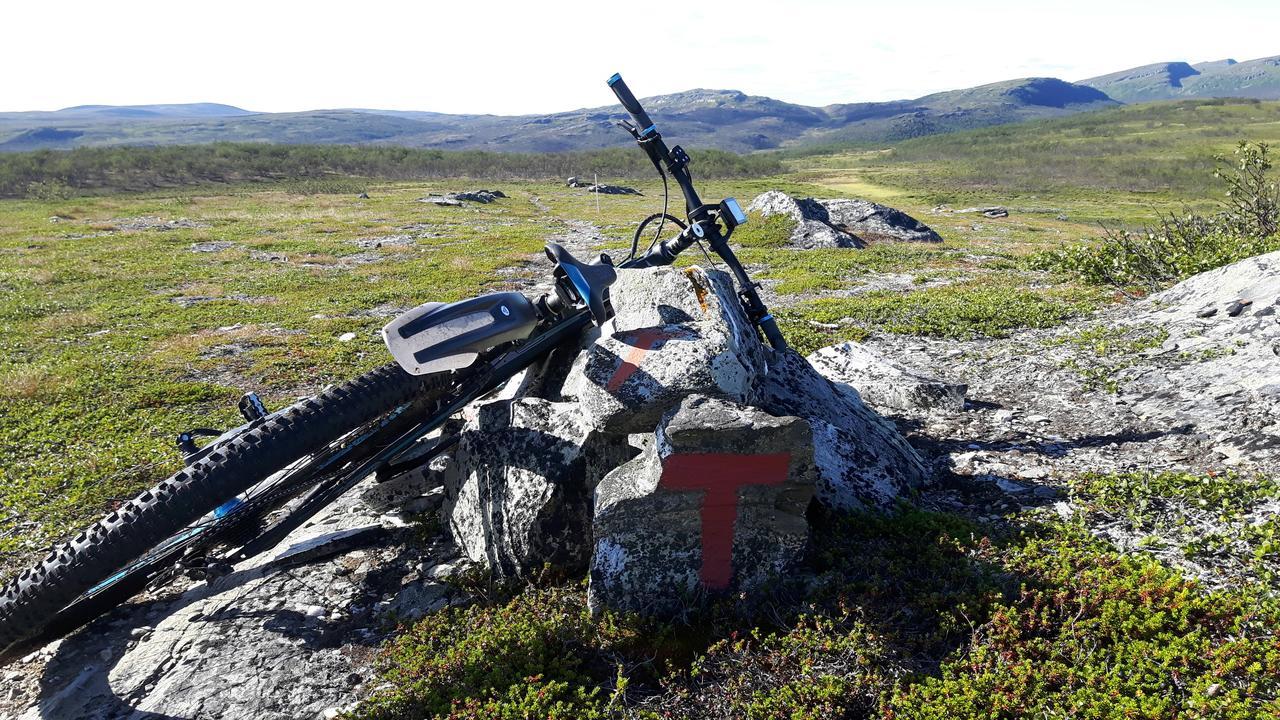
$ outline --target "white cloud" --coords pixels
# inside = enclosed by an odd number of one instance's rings
[[[208,3],[74,0],[56,3],[11,3],[4,11],[7,28],[0,55],[6,76],[0,95],[0,110],[49,109],[83,103],[226,102],[257,110],[283,111],[331,107],[373,107],[461,112],[532,113],[611,103],[604,79],[618,69],[639,94],[648,95],[699,87],[731,88],[808,104],[892,99],[1028,75],[1050,75],[1075,79],[1160,60],[1242,59],[1280,53],[1275,34],[1256,30],[1280,27],[1280,4],[1270,0],[1227,0],[1208,6],[1183,0],[1131,3],[1080,0],[1070,3],[1006,2],[1002,0],[881,2],[704,0],[698,2],[538,3],[491,0],[469,3],[237,0]]]

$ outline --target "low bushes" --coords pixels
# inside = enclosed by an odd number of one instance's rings
[[[1175,281],[1246,258],[1280,249],[1280,190],[1271,174],[1273,165],[1268,144],[1240,142],[1232,159],[1219,158],[1220,167],[1214,174],[1223,183],[1225,200],[1219,212],[1211,215],[1192,213],[1161,216],[1156,226],[1137,232],[1120,229],[1108,229],[1099,243],[1065,248],[1033,257],[1032,265],[1037,268],[1067,272],[1095,284],[1108,284],[1124,290],[1155,290]]]

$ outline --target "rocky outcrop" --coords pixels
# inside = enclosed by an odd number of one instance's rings
[[[779,578],[800,559],[808,540],[807,510],[816,481],[812,436],[807,422],[795,417],[776,417],[749,406],[694,395],[687,397],[660,423],[641,455],[611,472],[596,490],[594,512],[594,546],[589,585],[589,605],[596,610],[608,607],[671,615],[693,605],[707,592],[739,591],[753,593]]]
[[[822,375],[833,382],[843,384],[857,391],[861,398],[879,408],[902,411],[929,410],[935,409],[957,412],[964,410],[966,387],[963,383],[955,383],[931,377],[921,371],[907,367],[882,356],[863,345],[853,342],[846,343],[821,349],[807,357],[807,361]]]
[[[615,315],[589,343],[557,362],[573,362],[568,371],[546,367],[511,385],[508,395],[475,408],[457,456],[446,507],[454,539],[469,557],[502,576],[523,577],[549,563],[576,570],[603,546],[591,543],[591,525],[601,509],[602,478],[642,447],[642,458],[629,462],[632,486],[643,473],[653,482],[655,448],[672,416],[696,395],[704,407],[733,409],[686,415],[709,422],[702,436],[709,438],[734,424],[727,418],[751,416],[750,426],[761,430],[778,418],[800,418],[806,438],[795,451],[813,459],[813,486],[819,501],[836,510],[887,507],[919,486],[925,473],[921,460],[890,423],[868,409],[854,389],[828,381],[796,353],[776,353],[765,347],[743,313],[728,276],[720,271],[667,268],[621,271],[610,292]],[[631,522],[648,527],[643,504],[608,506],[612,523]],[[734,466],[733,453],[709,440],[703,452],[715,454],[724,466]],[[673,525],[671,543],[689,543],[688,534]],[[689,419],[677,424],[688,437],[695,437]],[[743,449],[750,430],[731,435]],[[671,598],[653,597],[654,607],[670,607]],[[600,598],[621,598],[616,592]]]
[[[789,246],[806,249],[823,247],[850,248],[862,248],[877,242],[942,242],[941,236],[924,224],[901,211],[866,200],[850,199],[819,200],[811,198],[796,199],[780,191],[770,191],[757,196],[747,208],[765,217],[784,215],[792,219],[795,225],[790,238]]]
[[[488,400],[468,410],[469,416],[447,477],[445,514],[452,535],[464,554],[500,578],[524,577],[548,564],[574,573],[586,570],[591,548],[592,490],[605,474],[633,454],[624,437],[607,436],[593,428],[574,403],[557,403],[534,397]]]
[[[1213,449],[1230,464],[1261,456],[1280,456],[1280,286],[1280,252],[1269,253],[1197,275],[1142,301],[1122,322],[1133,329],[1159,328],[1167,335],[1160,347],[1145,351],[1152,362],[1145,369],[1132,369],[1126,384],[1135,408],[1149,417],[1171,427],[1189,424],[1204,428],[1212,439]],[[1266,418],[1245,432],[1230,430],[1219,418],[1230,408],[1229,416]]]
[[[486,204],[490,203],[498,199],[507,197],[502,191],[496,190],[483,190],[477,190],[451,193],[447,196],[460,201],[468,201]]]
[[[979,214],[988,218],[1004,218],[1009,216],[1009,210],[1003,206],[978,206],[959,209],[954,209],[946,205],[939,205],[932,208],[931,213],[936,214]]]
[[[71,636],[5,668],[7,683],[35,670],[40,685],[22,720],[61,718],[104,720],[120,718],[228,718],[275,720],[324,717],[358,698],[374,678],[365,658],[388,636],[397,622],[417,619],[463,598],[458,591],[441,580],[457,566],[448,562],[457,555],[446,543],[420,547],[405,542],[411,531],[372,512],[353,492],[285,540],[275,553],[255,558],[224,577],[196,584],[177,596],[140,599]]]
[[[507,197],[501,190],[476,190],[450,193],[441,195],[433,193],[418,199],[418,201],[443,206],[461,206],[466,202],[475,202],[483,204],[491,203],[498,199]]]
[[[630,187],[613,185],[589,183],[581,181],[576,177],[569,177],[566,182],[567,187],[586,190],[593,193],[611,195],[643,195],[640,191]]]

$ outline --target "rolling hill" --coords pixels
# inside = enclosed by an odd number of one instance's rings
[[[1280,55],[1240,62],[1228,59],[1192,64],[1182,61],[1151,64],[1080,81],[1084,85],[1100,90],[1114,99],[1127,103],[1188,98],[1214,98],[1233,97],[1259,99],[1280,99]]]
[[[896,101],[806,106],[733,90],[699,89],[648,98],[644,101],[666,134],[692,146],[743,152],[772,149],[886,142],[1104,109],[1123,103],[1210,97],[1280,98],[1280,56],[1241,62],[1222,60],[1191,65],[1185,62],[1158,63],[1072,83],[1054,78],[1024,78]],[[350,108],[287,113],[256,113],[228,105],[198,103],[181,105],[80,106],[49,112],[0,113],[0,151],[193,144],[223,141],[304,144],[375,144],[438,149],[531,152],[588,150],[627,145],[628,139],[614,124],[626,117],[615,104],[544,115],[507,116]]]
[[[13,151],[123,145],[160,145],[222,141],[294,143],[389,144],[426,148],[513,151],[571,151],[626,145],[627,137],[614,124],[626,117],[615,105],[537,116],[456,115],[427,112],[348,109],[285,113],[252,113],[228,106],[188,106],[80,107],[45,113],[0,113],[0,150]],[[741,152],[827,142],[895,140],[914,136],[1091,110],[1116,104],[1100,91],[1050,78],[1030,78],[935,94],[913,100],[811,107],[731,90],[698,89],[645,99],[646,106],[668,134],[688,144]]]

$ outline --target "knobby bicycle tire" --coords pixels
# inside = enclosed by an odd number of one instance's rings
[[[199,461],[173,475],[123,505],[70,540],[55,547],[44,560],[10,580],[0,591],[0,664],[12,658],[30,639],[40,637],[48,624],[68,605],[123,567],[226,501],[301,457],[313,453],[357,427],[362,426],[420,393],[428,379],[411,376],[392,363],[303,401],[228,441]],[[80,626],[110,608],[96,606],[88,617],[60,618],[64,631]]]

